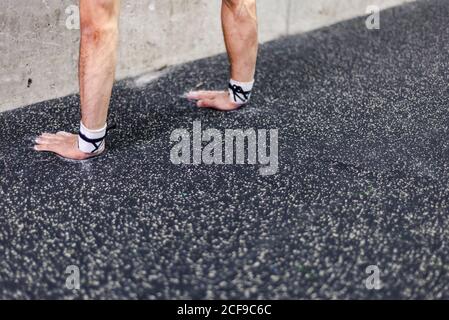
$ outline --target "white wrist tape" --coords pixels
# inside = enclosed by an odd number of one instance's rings
[[[231,79],[229,83],[229,93],[231,102],[237,103],[239,105],[243,105],[249,102],[251,94],[254,84],[254,80],[250,82],[239,82],[232,79]]]
[[[78,137],[78,144],[79,150],[85,153],[97,153],[103,151],[105,144],[105,139],[107,131],[107,123],[103,128],[96,130],[91,130],[85,127],[81,121],[80,124],[80,131]]]

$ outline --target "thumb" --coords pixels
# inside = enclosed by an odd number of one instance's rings
[[[215,105],[215,100],[213,99],[202,99],[197,102],[197,106],[201,108],[204,107],[214,107]]]

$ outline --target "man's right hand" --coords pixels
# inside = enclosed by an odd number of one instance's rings
[[[44,133],[36,139],[36,144],[34,147],[35,150],[41,152],[51,152],[56,154],[62,157],[73,160],[85,160],[98,155],[98,153],[92,154],[88,154],[83,152],[79,150],[78,145],[78,135],[65,132],[59,132],[55,134]]]

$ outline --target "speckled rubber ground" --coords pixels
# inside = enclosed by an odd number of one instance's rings
[[[251,105],[238,112],[224,113],[198,109],[178,96],[203,82],[203,88],[222,88],[227,77],[226,56],[214,57],[171,69],[162,77],[144,87],[132,87],[132,80],[119,83],[114,91],[111,109],[120,127],[110,135],[108,151],[104,156],[85,163],[66,162],[50,154],[35,153],[31,148],[33,137],[43,131],[76,130],[79,111],[78,97],[72,96],[0,114],[0,298],[268,298],[449,298],[449,19],[449,7],[446,0],[420,2],[381,12],[381,30],[367,31],[364,19],[357,19],[313,32],[268,43],[261,48],[256,88]],[[242,165],[210,166],[177,166],[170,162],[170,133],[177,128],[191,128],[194,120],[201,120],[204,128],[279,129],[279,174],[265,177],[259,175],[258,166]],[[73,292],[65,288],[65,268],[77,264],[81,273],[81,290]],[[365,287],[367,265],[378,265],[383,288],[372,291]]]

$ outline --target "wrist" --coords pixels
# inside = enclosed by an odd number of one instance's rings
[[[254,80],[249,82],[241,82],[231,79],[229,82],[228,90],[229,92],[230,101],[239,105],[243,105],[248,103],[250,99],[254,84]]]
[[[100,152],[104,149],[105,139],[107,131],[107,124],[104,125],[104,127],[95,130],[89,129],[80,121],[80,129],[78,137],[78,146],[79,150],[85,153],[95,153]]]

